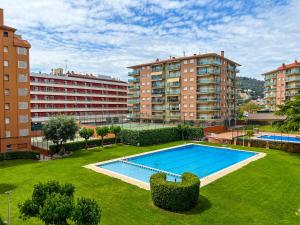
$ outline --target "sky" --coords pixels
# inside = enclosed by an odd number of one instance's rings
[[[50,72],[51,68],[62,67],[68,70],[77,72],[110,75],[127,81],[128,66],[153,61],[157,58],[166,60],[170,56],[180,57],[184,54],[188,55],[212,52],[219,53],[224,49],[226,57],[241,64],[239,75],[263,79],[261,74],[276,68],[283,63],[290,63],[296,60],[300,60],[300,0],[154,0],[13,0],[0,0],[0,7],[4,9],[5,19],[5,24],[17,28],[17,32],[30,42],[32,46],[30,53],[31,70],[35,72]]]

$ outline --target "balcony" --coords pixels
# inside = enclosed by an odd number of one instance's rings
[[[128,79],[128,82],[131,83],[135,83],[140,82],[140,79],[138,78],[131,78],[133,79]]]
[[[128,73],[129,76],[140,75],[140,70],[136,69],[134,70],[133,70],[129,72]]]
[[[131,98],[138,97],[140,96],[140,92],[129,92],[128,95],[129,99],[131,96]]]
[[[221,107],[219,106],[214,106],[208,107],[205,106],[201,107],[197,107],[197,110],[200,111],[217,111],[221,110]]]
[[[132,106],[134,107],[128,107],[128,110],[131,111],[139,111],[140,109],[140,107],[136,106]]]
[[[180,94],[180,90],[179,89],[177,90],[169,90],[165,93],[168,95],[179,95]]]
[[[152,73],[162,72],[163,71],[163,67],[161,66],[152,66]]]
[[[197,71],[197,75],[211,75],[213,74],[220,75],[221,71],[220,73],[220,69],[215,69],[205,68],[201,68],[201,69]]]
[[[287,91],[286,96],[291,97],[295,96],[300,95],[300,92],[288,92]]]
[[[163,91],[152,90],[152,95],[163,95],[166,93]]]
[[[175,87],[180,87],[180,82],[169,82],[171,83],[167,83],[167,87],[172,87],[170,88]]]
[[[274,94],[267,94],[266,93],[265,98],[275,98],[277,96]]]
[[[152,106],[152,111],[164,111],[165,109],[165,107],[163,106],[154,106],[153,108]]]
[[[180,75],[180,71],[175,71],[177,72],[169,72],[168,77],[169,78],[179,78],[181,74]]]
[[[138,99],[128,99],[127,102],[129,104],[139,104],[140,102],[140,100]]]
[[[153,75],[152,78],[152,80],[163,80],[164,79],[162,75]]]
[[[154,119],[164,119],[165,117],[165,115],[161,114],[153,114],[152,117]]]
[[[178,106],[169,106],[169,110],[172,111],[180,111],[180,107]]]
[[[199,61],[198,59],[197,66],[210,65],[220,66],[221,65],[221,61],[216,59],[200,59]]]
[[[173,114],[169,114],[168,117],[170,119],[179,120],[181,117],[180,113],[171,113]]]
[[[285,71],[285,75],[289,75],[300,74],[300,68],[293,68],[295,69],[287,70]]]
[[[152,100],[152,104],[163,104],[166,102],[164,100],[157,98],[153,98]]]
[[[286,78],[286,82],[298,82],[299,81],[300,83],[300,77],[288,77],[290,78]]]
[[[221,90],[220,88],[201,88],[197,90],[197,93],[200,94],[218,94],[222,91]]]
[[[179,103],[179,99],[177,98],[168,98],[167,101],[169,103]]]
[[[219,116],[210,116],[206,115],[208,116],[201,115],[196,119],[203,120],[218,120],[222,118]]]
[[[139,90],[140,89],[140,85],[129,85],[128,88],[130,90]]]
[[[152,86],[153,89],[158,88],[164,88],[165,86],[166,85],[162,82],[154,82],[153,81]]]
[[[181,66],[179,62],[178,64],[171,64],[167,66],[167,70],[171,71],[174,70],[180,70]]]
[[[217,79],[198,79],[197,82],[199,85],[216,84],[220,84],[221,83],[221,79],[219,78],[215,78]]]
[[[222,101],[221,100],[220,98],[198,98],[197,101],[201,103],[218,102]]]

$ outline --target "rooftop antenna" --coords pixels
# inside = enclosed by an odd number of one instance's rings
[[[186,55],[184,50],[183,53],[184,58]]]

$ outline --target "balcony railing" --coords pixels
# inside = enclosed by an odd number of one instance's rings
[[[197,110],[202,111],[218,111],[222,108],[219,106],[214,106],[208,107],[204,106],[202,107],[197,107]]]
[[[214,74],[218,75],[220,74],[220,70],[218,69],[201,68],[201,69],[197,71],[197,75],[207,75]]]
[[[220,60],[212,59],[201,59],[199,60],[198,60],[197,64],[198,66],[207,65],[215,65],[219,66],[221,65],[221,61]]]
[[[161,99],[157,99],[153,98],[152,101],[152,103],[157,104],[163,104],[165,101]]]
[[[166,86],[171,87],[180,87],[180,82],[171,82],[166,84],[168,85]]]
[[[212,93],[216,93],[217,94],[221,92],[221,89],[219,88],[201,88],[196,91],[200,94]]]
[[[286,82],[295,82],[299,81],[300,83],[300,77],[288,77],[290,78],[286,78]]]
[[[296,74],[300,74],[300,68],[293,68],[295,69],[287,70],[285,71],[285,75],[291,75]]]
[[[162,82],[155,82],[157,83],[152,83],[152,88],[164,88],[165,86],[166,85]]]
[[[133,79],[128,79],[129,84],[130,83],[133,83],[140,82],[140,79],[138,78],[131,78]]]
[[[180,94],[180,90],[170,90],[165,93],[168,95],[176,95]]]
[[[161,75],[153,75],[152,78],[152,80],[163,80],[163,76]]]
[[[201,116],[203,115],[200,116],[196,119],[203,120],[217,120],[222,118],[219,116]]]
[[[165,107],[152,107],[152,111],[164,111],[165,109]]]
[[[201,85],[202,84],[220,84],[221,80],[222,79],[219,78],[215,79],[200,79],[196,82]]]
[[[180,109],[180,107],[178,106],[169,106],[169,110],[172,111],[179,111]]]
[[[163,95],[166,93],[163,91],[152,90],[152,95]]]
[[[128,104],[139,104],[140,102],[140,100],[138,99],[135,100],[129,99],[127,101]]]
[[[219,98],[198,98],[197,101],[202,103],[211,102],[219,102],[222,100]]]
[[[178,64],[172,64],[167,66],[167,70],[170,70],[168,71],[173,70],[180,70],[181,66],[180,63]]]
[[[129,76],[135,75],[139,75],[140,74],[140,70],[136,69],[137,70],[133,70],[129,72],[128,73]]]

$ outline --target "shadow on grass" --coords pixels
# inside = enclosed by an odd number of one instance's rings
[[[177,212],[180,214],[191,215],[195,214],[199,214],[207,210],[212,206],[209,200],[204,196],[200,195],[199,197],[198,204],[192,209],[188,211],[181,212]]]
[[[1,194],[8,191],[14,190],[17,186],[10,184],[1,184],[0,182],[0,194]]]
[[[38,160],[32,159],[11,159],[13,160],[8,160],[0,161],[0,169],[4,169],[10,167],[22,166],[27,164],[31,164],[38,163]]]

